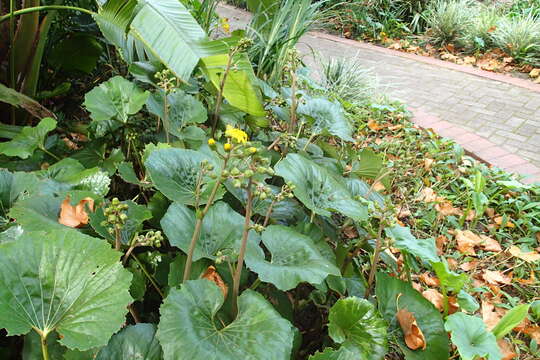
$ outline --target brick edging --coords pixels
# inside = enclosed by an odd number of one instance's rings
[[[504,170],[508,172],[528,176],[522,182],[529,183],[540,182],[540,168],[527,160],[482,137],[471,132],[459,126],[429,114],[419,109],[409,108],[413,115],[412,121],[421,128],[427,129],[431,129],[438,135],[452,139],[463,147],[469,155],[487,164]]]
[[[364,42],[355,40],[347,39],[337,36],[321,32],[312,31],[308,34],[314,37],[328,40],[367,50],[375,51],[389,55],[402,57],[427,64],[436,66],[461,72],[495,81],[501,82],[524,88],[534,92],[540,93],[540,85],[528,80],[522,79],[508,75],[494,73],[470,66],[457,64],[427,56],[423,56],[415,54],[403,52]]]

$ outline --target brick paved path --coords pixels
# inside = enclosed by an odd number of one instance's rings
[[[415,115],[415,122],[424,127],[432,128],[441,135],[454,139],[477,157],[503,169],[529,176],[527,182],[540,181],[540,85],[528,81],[490,73],[429,58],[394,51],[355,41],[343,39],[322,33],[312,32],[301,39],[299,47],[302,52],[309,54],[314,51],[325,57],[356,57],[378,77],[381,91],[408,104]],[[233,28],[243,28],[249,22],[249,14],[228,6],[223,6],[219,8],[220,15],[229,18]],[[306,61],[313,64],[312,60],[309,56]]]

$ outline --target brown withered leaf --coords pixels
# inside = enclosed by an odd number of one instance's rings
[[[496,226],[498,227],[502,227],[515,228],[515,224],[508,218],[505,223],[504,225],[503,222],[503,216],[498,216],[493,219]]]
[[[435,208],[441,217],[445,217],[453,215],[461,216],[464,213],[459,209],[454,207],[450,201],[445,200],[440,202],[435,205]]]
[[[512,245],[508,250],[509,253],[513,256],[523,260],[530,263],[539,261],[540,259],[540,254],[535,251],[527,252],[522,252],[522,251],[518,246]]]
[[[512,276],[503,274],[501,271],[497,271],[485,270],[482,276],[485,281],[490,284],[495,285],[506,285],[511,284],[512,280]]]
[[[88,197],[81,200],[77,205],[73,206],[70,203],[70,198],[69,196],[61,203],[61,209],[58,221],[61,224],[69,227],[76,228],[83,226],[88,224],[89,218],[88,214],[86,211],[87,207],[90,211],[94,211],[94,200]]]
[[[493,218],[495,215],[495,210],[492,208],[488,208],[490,207],[486,208],[485,213],[488,217]]]
[[[436,238],[436,243],[437,251],[438,255],[442,255],[444,253],[444,249],[445,245],[448,241],[448,239],[445,235],[441,235]]]
[[[379,125],[379,123],[373,119],[369,119],[367,124],[368,128],[369,128],[374,131],[378,131],[382,129],[383,127]]]
[[[478,260],[474,260],[472,261],[463,263],[459,266],[462,270],[467,272],[473,270],[478,266],[479,262]]]
[[[414,314],[410,312],[406,309],[400,309],[396,315],[397,319],[404,334],[404,339],[406,344],[411,350],[415,350],[420,349],[425,350],[427,345],[424,335],[418,325]]]
[[[447,258],[448,265],[450,270],[456,270],[458,267],[458,263],[456,259],[452,258]]]
[[[437,199],[437,195],[432,188],[428,187],[425,187],[421,192],[418,198],[419,201],[423,201],[427,203],[436,202],[438,198]]]
[[[427,171],[429,171],[432,167],[435,160],[430,158],[424,158],[424,169]]]
[[[482,242],[479,246],[486,251],[497,252],[501,252],[502,250],[501,246],[498,241],[492,238],[488,237],[484,235],[480,235]]]
[[[342,232],[345,237],[349,239],[354,239],[359,237],[358,233],[355,227],[353,226],[348,226],[344,228],[343,228]]]
[[[444,309],[444,298],[442,294],[438,291],[434,289],[429,289],[422,292],[423,297],[430,301],[441,313]]]
[[[225,299],[227,296],[228,291],[228,287],[224,282],[214,266],[209,266],[207,269],[201,276],[202,279],[206,279],[215,283],[221,290]]]
[[[434,287],[439,286],[440,284],[440,282],[438,278],[431,276],[427,271],[419,276],[419,280],[427,286]]]
[[[460,253],[467,255],[476,255],[475,247],[482,244],[482,239],[471,231],[469,230],[461,231],[463,230],[456,230],[456,234],[457,248]]]
[[[504,339],[498,339],[497,342],[500,350],[502,354],[502,360],[510,360],[515,358],[518,356],[514,351],[513,345],[506,340]]]

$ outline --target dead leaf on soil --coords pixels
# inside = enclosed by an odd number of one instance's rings
[[[490,284],[495,285],[506,285],[511,284],[512,280],[512,276],[503,274],[501,271],[497,271],[485,270],[482,276],[485,281]]]
[[[430,158],[425,158],[424,161],[424,168],[426,171],[430,171],[435,160]]]
[[[225,299],[227,296],[228,291],[228,287],[224,282],[214,266],[209,266],[205,272],[201,276],[202,279],[206,279],[215,283],[221,290]]]
[[[418,325],[414,314],[405,309],[400,309],[396,315],[401,328],[404,334],[404,339],[406,344],[411,350],[415,350],[420,349],[425,350],[427,344],[424,335]]]
[[[515,224],[510,220],[512,219],[507,219],[505,223],[503,225],[503,216],[498,216],[493,219],[497,227],[502,227],[515,228]]]
[[[463,230],[456,230],[457,249],[461,253],[467,255],[476,255],[475,247],[482,243],[482,239],[471,231],[469,230],[461,231]]]
[[[506,340],[504,339],[498,339],[497,342],[502,354],[502,360],[509,360],[513,359],[518,356],[517,355],[514,351],[514,349],[513,345]]]
[[[463,58],[464,64],[471,65],[477,64],[476,63],[476,57],[472,56],[467,56]]]
[[[525,253],[518,247],[514,245],[509,248],[508,251],[511,255],[527,262],[535,262],[540,260],[540,254],[534,251],[529,252]]]
[[[425,187],[421,192],[417,200],[426,202],[427,203],[436,202],[437,200],[437,196],[433,189],[429,187]]]
[[[459,266],[460,268],[461,269],[466,272],[473,270],[478,266],[479,262],[478,260],[474,260],[472,261],[463,263]]]
[[[61,203],[61,208],[60,215],[58,221],[59,223],[69,227],[76,228],[88,224],[89,218],[88,214],[86,211],[86,205],[90,211],[94,211],[94,200],[88,197],[81,200],[77,205],[73,206],[70,203],[70,198],[69,196]]]
[[[438,291],[434,289],[429,289],[422,292],[423,297],[430,301],[441,313],[444,309],[444,298],[442,294]]]
[[[497,252],[501,252],[503,250],[502,249],[498,241],[492,238],[488,237],[484,235],[480,235],[482,242],[480,245],[485,251]]]
[[[496,326],[500,319],[504,316],[504,312],[502,312],[500,308],[496,308],[494,304],[488,301],[482,301],[481,310],[482,318],[488,330],[492,330]]]
[[[440,282],[438,278],[431,276],[427,271],[419,276],[419,280],[427,286],[432,287],[438,287],[440,284]]]
[[[457,208],[454,207],[450,201],[445,200],[435,205],[435,208],[438,212],[440,217],[445,217],[453,215],[461,216],[463,214],[461,210]]]
[[[373,119],[369,119],[367,124],[368,128],[369,128],[374,131],[378,131],[382,129],[383,128],[378,122]]]
[[[436,243],[437,251],[438,255],[442,255],[444,252],[444,247],[447,242],[448,242],[448,238],[444,235],[441,235],[436,238]]]

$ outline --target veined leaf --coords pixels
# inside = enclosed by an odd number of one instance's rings
[[[37,187],[38,178],[32,173],[18,172],[12,173],[4,169],[0,169],[0,215],[5,216],[6,214],[16,201],[26,193],[31,192]]]
[[[199,239],[193,255],[193,262],[202,258],[215,259],[218,251],[228,255],[234,260],[240,248],[244,222],[244,217],[236,212],[225,202],[216,202],[209,210],[203,221],[202,227]],[[179,203],[173,203],[169,208],[161,221],[161,225],[171,244],[179,248],[187,254],[189,248],[196,221],[196,216],[194,211]],[[250,231],[249,246],[258,246],[259,238],[254,231]]]
[[[318,352],[313,355],[309,357],[309,360],[367,360],[367,358],[362,355],[357,348],[349,346],[342,346],[338,349],[328,348],[324,348],[323,352]]]
[[[224,88],[223,95],[229,104],[242,111],[255,116],[265,116],[266,114],[252,82],[253,76],[250,76],[249,71],[252,71],[251,66],[233,66],[229,72],[226,79]],[[205,74],[207,75],[214,86],[219,90],[229,59],[229,55],[224,54],[205,57],[201,59],[202,68]],[[247,61],[241,57],[239,61],[244,63]],[[237,61],[235,56],[232,62]]]
[[[310,238],[284,226],[274,225],[266,228],[262,235],[262,241],[271,254],[271,261],[266,261],[263,253],[260,248],[259,251],[246,258],[246,264],[249,269],[257,273],[262,281],[273,283],[279,289],[284,291],[292,289],[302,282],[307,282],[313,284],[321,284],[328,275],[340,275],[339,269],[322,255],[316,245]]]
[[[338,102],[332,102],[325,98],[308,98],[305,103],[300,104],[298,108],[298,112],[313,119],[314,121],[312,128],[313,134],[323,134],[328,133],[346,141],[353,141],[352,134],[353,130],[351,125],[345,116],[344,108]]]
[[[432,267],[441,283],[447,290],[456,294],[459,293],[464,286],[469,280],[467,274],[459,274],[448,269],[448,264],[445,262],[436,262],[432,263]]]
[[[113,333],[119,329],[123,322],[127,304],[131,301],[128,291],[132,275],[120,265],[118,252],[113,251],[107,243],[72,230],[66,231],[36,232],[25,232],[17,241],[0,244],[0,262],[4,268],[0,275],[0,327],[7,329],[9,335],[19,335],[28,333],[32,328],[47,335],[56,330],[61,336],[60,343],[68,347],[83,350],[105,345]]]
[[[160,344],[155,336],[156,328],[155,324],[139,323],[139,324],[128,326],[123,329],[112,337],[109,341],[108,345],[100,350],[95,359],[100,360],[162,360],[162,352]]]
[[[55,115],[50,111],[31,98],[10,88],[9,88],[2,84],[0,84],[0,102],[4,102],[16,107],[20,107],[24,109],[37,118],[55,118]],[[1,125],[5,126],[4,124]]]
[[[21,132],[14,137],[11,141],[0,143],[0,153],[9,156],[16,156],[23,159],[26,159],[32,155],[36,149],[45,149],[44,142],[48,133],[56,128],[57,122],[51,118],[43,118],[36,127],[32,127],[26,126],[22,128]]]
[[[409,227],[405,227],[399,226],[390,227],[385,229],[385,234],[394,240],[394,246],[400,250],[405,251],[426,261],[437,262],[441,259],[437,256],[437,251],[434,238],[422,239],[417,239],[411,232]]]
[[[224,300],[220,287],[205,279],[185,282],[179,289],[173,287],[160,309],[161,321],[158,327],[157,336],[162,346],[165,360],[231,360],[246,359],[269,360],[286,360],[290,358],[294,334],[292,325],[286,320],[282,318],[267,300],[262,295],[250,290],[245,290],[238,299],[238,317],[225,327],[216,316]]]
[[[461,312],[458,312],[448,317],[445,326],[446,330],[451,332],[452,343],[456,346],[460,355],[463,360],[471,360],[479,358],[484,358],[488,360],[501,360],[502,356],[497,343],[496,338],[492,333],[487,330],[483,320],[478,317],[467,315]]]
[[[276,166],[276,172],[286,180],[295,184],[296,186],[294,193],[299,200],[308,208],[317,214],[324,216],[331,216],[332,212],[338,212],[357,221],[364,220],[367,218],[367,208],[360,203],[354,200],[352,195],[344,184],[334,175],[324,168],[309,160],[297,154],[289,154],[285,159],[279,162]]]
[[[392,277],[384,273],[378,273],[376,283],[376,292],[379,310],[385,319],[390,325],[392,330],[397,330],[399,335],[397,341],[407,360],[415,360],[436,359],[444,360],[449,358],[449,347],[448,338],[441,315],[435,307],[408,283]],[[399,309],[405,309],[413,314],[417,321],[418,326],[424,335],[426,342],[426,350],[420,349],[413,351],[408,348],[403,340],[402,332],[397,320],[396,316],[399,304]]]
[[[491,331],[498,340],[502,338],[509,333],[524,320],[528,313],[530,306],[529,304],[523,304],[515,307],[506,313],[499,321],[495,327]]]
[[[328,327],[330,337],[335,341],[350,351],[355,349],[361,359],[378,360],[384,358],[387,346],[386,331],[387,326],[385,322],[379,314],[374,306],[367,300],[354,297],[351,297],[338,300],[330,310]]]
[[[150,154],[145,162],[145,166],[155,187],[171,200],[188,205],[195,205],[195,199],[196,189],[202,162],[206,160],[217,168],[217,164],[213,158],[201,152],[183,149],[159,149],[154,151]],[[203,178],[201,189],[201,194],[200,205],[205,204],[209,197],[213,186],[216,180],[212,179],[206,174]],[[218,199],[224,194],[222,189],[215,198]]]

